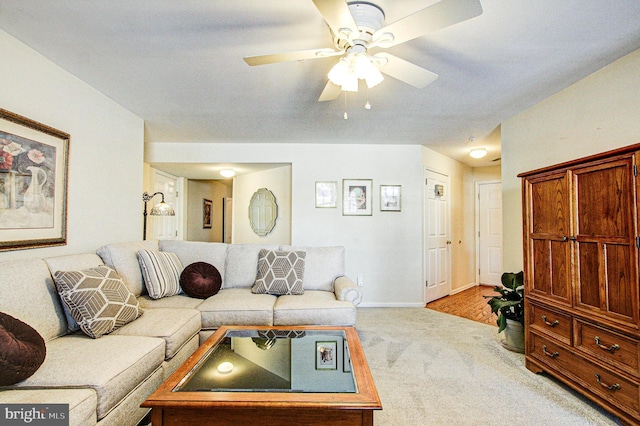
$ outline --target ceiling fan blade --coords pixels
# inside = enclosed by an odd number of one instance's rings
[[[328,81],[325,87],[318,100],[319,102],[335,100],[342,92],[341,87],[335,84],[330,81]]]
[[[356,23],[345,0],[313,0],[313,2],[335,35],[339,35],[343,29],[349,29],[353,35],[358,34],[358,28]]]
[[[301,60],[323,58],[341,55],[345,52],[327,48],[321,49],[313,49],[274,54],[245,57],[244,59],[247,64],[251,66],[262,65],[283,62],[296,61]]]
[[[375,58],[386,58],[386,63],[382,65],[379,65],[379,70],[383,73],[395,78],[417,88],[423,88],[437,79],[438,75],[421,67],[385,52],[374,54]]]
[[[393,46],[472,18],[481,15],[483,10],[479,0],[442,0],[376,31],[373,36],[373,43],[385,48]],[[392,34],[392,38],[387,35]],[[381,41],[376,43],[377,39]]]

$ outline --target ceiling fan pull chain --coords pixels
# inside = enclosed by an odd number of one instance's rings
[[[343,117],[345,121],[346,120],[348,119],[347,108],[347,93],[348,92],[344,91],[344,113]]]

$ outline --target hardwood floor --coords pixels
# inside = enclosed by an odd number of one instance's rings
[[[426,308],[454,315],[475,321],[496,326],[496,322],[497,316],[491,312],[490,306],[487,303],[487,299],[483,296],[488,295],[492,296],[496,294],[493,290],[493,286],[481,286],[473,287],[456,294],[433,301],[427,304]]]

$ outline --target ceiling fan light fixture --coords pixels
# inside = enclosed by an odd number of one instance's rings
[[[354,63],[354,69],[356,76],[360,79],[364,79],[366,83],[368,88],[374,87],[383,81],[384,79],[381,72],[378,69],[372,62],[369,56],[365,54],[359,54],[355,56]]]

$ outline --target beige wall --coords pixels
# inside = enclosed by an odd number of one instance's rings
[[[0,50],[2,57],[0,64],[0,107],[27,117],[70,134],[68,193],[68,242],[66,246],[5,252],[0,253],[0,261],[17,258],[44,257],[73,253],[94,252],[98,247],[107,243],[140,240],[142,235],[142,186],[144,138],[144,123],[141,119],[4,32],[0,31]]]
[[[222,242],[223,238],[223,212],[224,198],[230,196],[227,185],[216,181],[210,181],[188,180],[187,185],[187,211],[186,240],[193,241],[218,242]],[[203,228],[203,199],[207,199],[212,201],[212,228]]]
[[[283,244],[291,244],[291,204],[292,170],[291,166],[286,166],[240,176],[234,178],[233,195],[233,222],[232,239],[233,243]],[[274,194],[278,208],[278,214],[274,229],[267,236],[259,236],[253,232],[248,218],[249,204],[254,193],[261,188],[266,188]]]
[[[503,231],[504,235],[504,270],[522,270],[522,226],[521,183],[516,174],[530,170],[640,142],[640,49],[609,65],[514,117],[502,124]]]

